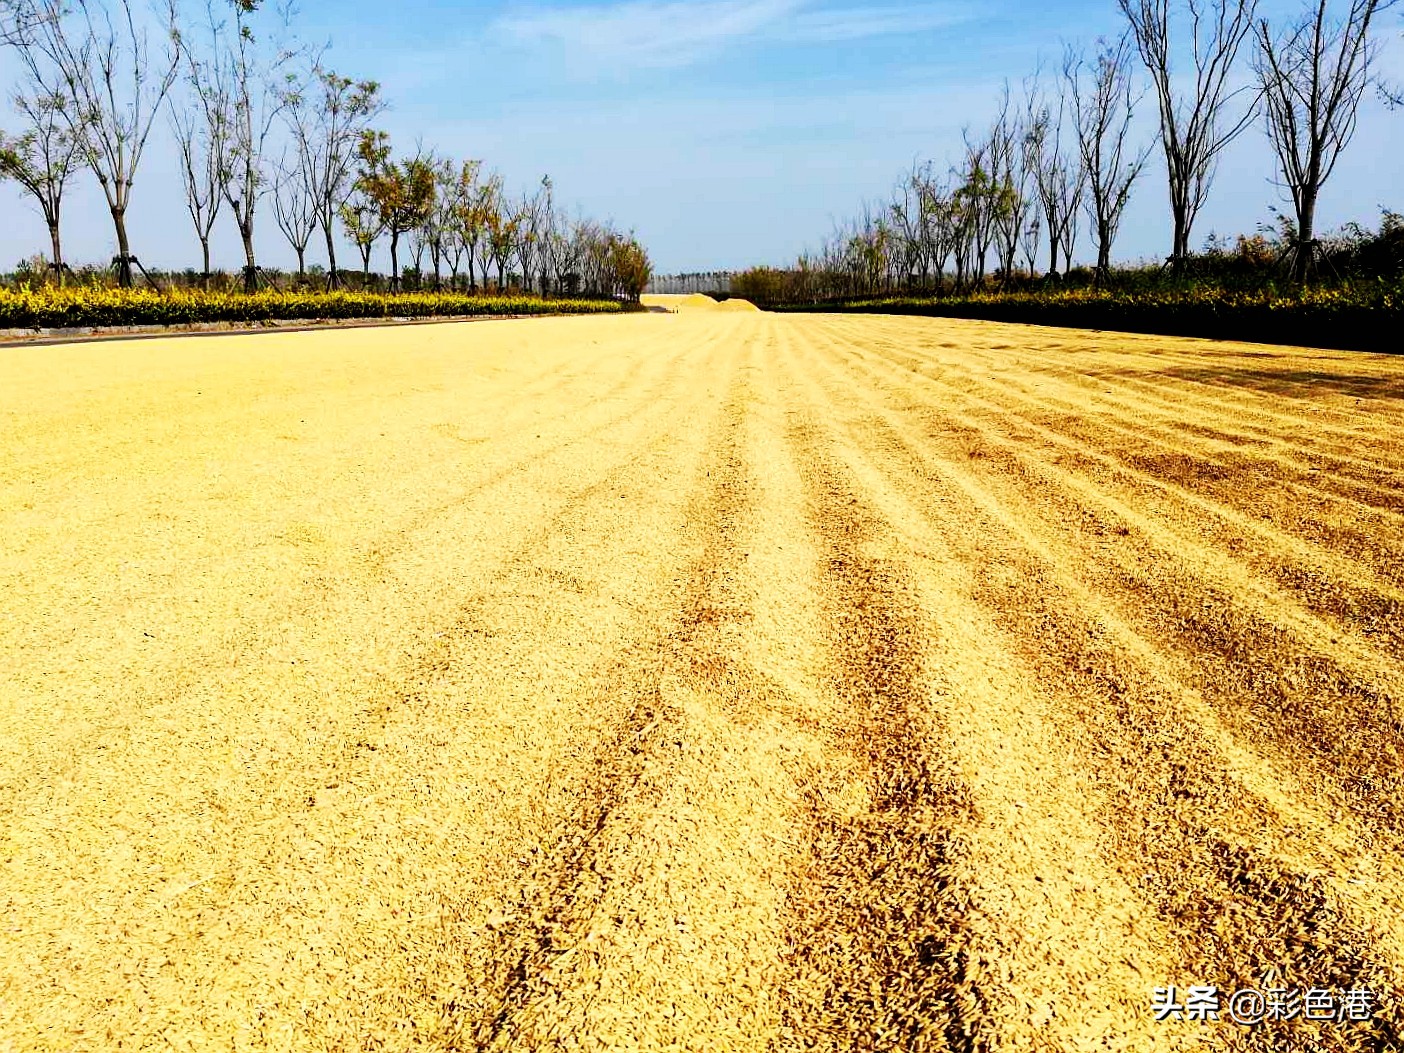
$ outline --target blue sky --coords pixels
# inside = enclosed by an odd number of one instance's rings
[[[402,148],[419,141],[455,156],[481,158],[516,192],[550,173],[562,205],[637,231],[661,273],[787,262],[868,201],[883,197],[913,161],[933,159],[944,166],[959,154],[962,127],[988,123],[1004,79],[1017,83],[1042,61],[1051,74],[1065,41],[1087,43],[1121,29],[1115,0],[852,2],[825,0],[625,0],[619,3],[450,3],[445,0],[303,0],[293,26],[306,42],[330,42],[326,63],[349,76],[379,79],[392,106],[381,121]],[[1351,218],[1373,224],[1385,204],[1403,210],[1404,112],[1389,112],[1371,96],[1362,111],[1359,133],[1322,196],[1321,219],[1328,228]],[[195,266],[199,248],[182,205],[172,148],[161,119],[138,177],[129,221],[134,250],[148,266]],[[1226,153],[1194,238],[1253,230],[1282,199],[1269,181],[1272,160],[1264,135],[1256,125]],[[1115,254],[1122,259],[1164,257],[1170,238],[1163,169],[1153,158],[1129,208]],[[70,262],[111,257],[112,229],[92,177],[83,173],[70,193],[64,232]],[[42,220],[13,185],[0,187],[7,222],[0,226],[0,266],[6,267],[46,244]],[[1393,13],[1382,22],[1381,68],[1404,80],[1404,27]],[[265,203],[256,239],[261,262],[287,266],[293,259]],[[225,213],[216,226],[215,262],[228,268],[241,263],[232,217]],[[1269,17],[1296,9],[1293,0],[1262,0]],[[1152,102],[1145,99],[1140,135],[1154,136]],[[13,82],[14,58],[2,56],[0,75]]]

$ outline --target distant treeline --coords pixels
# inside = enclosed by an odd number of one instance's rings
[[[68,280],[61,235],[64,192],[85,171],[100,185],[112,221],[116,252],[111,265],[116,284],[155,279],[134,250],[127,213],[153,124],[164,116],[177,143],[173,155],[157,162],[180,172],[191,231],[200,247],[200,285],[219,285],[210,257],[210,239],[217,219],[228,215],[243,247],[240,287],[251,292],[265,281],[256,252],[271,219],[296,256],[298,278],[309,277],[308,246],[319,232],[326,251],[323,287],[456,288],[505,290],[516,287],[533,293],[637,298],[651,275],[648,254],[635,237],[607,223],[563,214],[549,178],[516,195],[482,162],[423,148],[398,154],[377,124],[387,105],[378,82],[341,76],[324,62],[324,52],[297,41],[289,21],[291,5],[158,0],[151,11],[134,0],[6,0],[0,7],[0,44],[17,57],[23,76],[12,92],[19,127],[11,134],[0,133],[0,178],[16,181],[38,206],[50,233],[47,255],[33,267],[36,279]],[[360,256],[361,281],[352,280],[337,262],[338,240],[344,236]],[[378,245],[389,249],[389,282],[373,280],[370,261]]]
[[[734,293],[775,310],[901,313],[1089,329],[1111,330],[1397,353],[1404,352],[1404,218],[1389,212],[1377,233],[1353,227],[1325,240],[1317,262],[1326,278],[1305,284],[1293,280],[1284,263],[1290,254],[1284,242],[1259,235],[1238,238],[1231,247],[1212,242],[1205,252],[1188,257],[1176,271],[1163,266],[1115,268],[1100,276],[1093,268],[1078,268],[1059,276],[1016,274],[1008,280],[987,279],[982,285],[958,288],[952,280],[939,287],[859,291],[841,275],[759,268],[735,278]]]
[[[1344,271],[1340,246],[1316,236],[1318,196],[1355,131],[1359,102],[1371,86],[1390,94],[1374,77],[1372,25],[1393,0],[1307,0],[1295,19],[1278,23],[1258,17],[1258,0],[1120,0],[1121,35],[1099,40],[1091,52],[1069,44],[1051,84],[1040,69],[1015,92],[1006,84],[993,121],[981,132],[966,131],[963,153],[952,164],[919,163],[902,177],[890,199],[871,205],[790,266],[754,269],[732,279],[732,292],[765,303],[901,293],[942,294],[1025,287],[1041,271],[1050,282],[1070,274],[1084,222],[1096,257],[1090,275],[1099,285],[1113,281],[1112,251],[1124,211],[1156,144],[1133,140],[1132,117],[1148,99],[1159,115],[1159,143],[1168,182],[1172,239],[1165,269],[1178,278],[1225,270],[1215,246],[1199,260],[1191,250],[1191,234],[1224,147],[1258,122],[1275,150],[1276,170],[1262,173],[1286,191],[1292,206],[1265,238],[1245,239],[1245,257],[1267,247],[1273,259],[1253,264],[1266,277],[1271,266],[1293,281],[1338,280]]]
[[[733,271],[713,271],[706,272],[683,273],[668,275],[656,275],[650,278],[646,291],[651,293],[666,294],[680,294],[703,293],[707,294],[730,293]]]
[[[1112,267],[1100,275],[1094,267],[1075,267],[1066,272],[1038,274],[1024,269],[965,281],[952,274],[905,275],[890,268],[874,273],[862,268],[812,266],[807,259],[790,268],[757,267],[733,276],[731,293],[763,306],[831,304],[863,298],[899,296],[954,300],[980,294],[1040,292],[1070,292],[1095,288],[1118,293],[1173,293],[1208,288],[1237,292],[1287,293],[1299,287],[1291,275],[1292,241],[1288,234],[1266,231],[1250,236],[1238,235],[1231,244],[1211,235],[1203,252],[1189,255],[1176,267],[1160,264]],[[1404,216],[1387,210],[1375,232],[1353,223],[1317,242],[1314,287],[1372,295],[1379,287],[1396,288],[1404,283]]]

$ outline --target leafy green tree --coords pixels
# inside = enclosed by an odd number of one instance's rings
[[[81,135],[76,133],[65,112],[72,102],[60,94],[20,94],[15,99],[17,109],[26,119],[28,128],[15,138],[0,133],[0,178],[14,179],[38,202],[49,232],[52,253],[50,267],[57,272],[59,284],[64,285],[64,267],[60,233],[60,215],[64,191],[74,171],[83,163]]]
[[[652,266],[646,251],[634,236],[624,238],[611,234],[610,243],[610,262],[615,288],[631,300],[637,302],[652,276]]]
[[[422,154],[399,161],[392,160],[388,133],[367,130],[363,133],[358,147],[361,169],[356,186],[376,208],[382,230],[389,234],[392,269],[391,289],[399,290],[398,248],[401,236],[423,226],[434,208],[437,183],[434,163]]]
[[[338,214],[347,235],[356,246],[361,256],[363,266],[362,273],[363,288],[369,283],[370,260],[375,242],[385,229],[376,204],[361,190],[355,188],[350,198],[339,205]]]

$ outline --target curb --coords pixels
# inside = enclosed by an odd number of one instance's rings
[[[589,317],[617,312],[545,312],[528,314],[495,314],[452,316],[402,317],[352,319],[271,319],[253,322],[199,322],[173,326],[157,325],[23,329],[0,329],[0,347],[40,346],[101,341],[151,339],[174,337],[252,335],[269,332],[299,332],[343,329],[544,318]]]

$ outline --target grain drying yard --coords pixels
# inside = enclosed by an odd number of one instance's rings
[[[0,1050],[889,1050],[1397,1049],[1404,964],[1404,358],[886,316],[777,315],[691,303],[673,313],[0,349]],[[1150,992],[1165,985],[1261,986],[1268,967],[1288,986],[1375,992],[1367,1022],[1156,1022]]]

